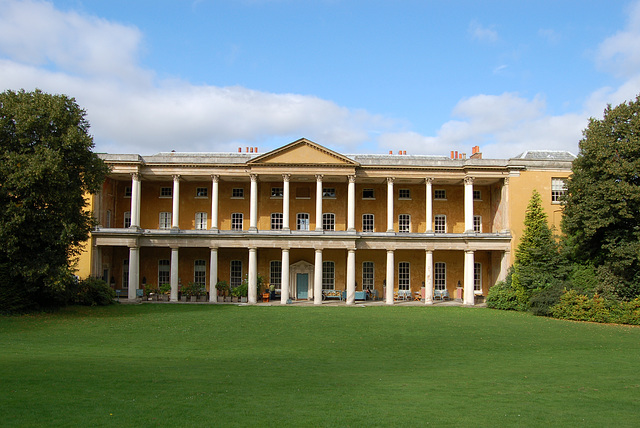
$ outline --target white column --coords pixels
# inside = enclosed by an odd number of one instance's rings
[[[501,192],[501,198],[499,206],[499,209],[501,213],[502,221],[502,226],[500,232],[505,233],[510,233],[509,202],[509,177],[504,178],[503,186]]]
[[[136,173],[132,173],[132,182],[131,189],[132,187],[131,208],[131,228],[140,228],[140,205],[141,193],[140,174]]]
[[[211,178],[212,178],[211,207],[211,230],[218,230],[219,192],[219,175],[212,175]]]
[[[394,302],[394,250],[387,250],[386,273],[386,304],[392,305]]]
[[[210,289],[209,302],[217,302],[217,289],[216,289],[218,273],[218,248],[210,248],[210,279],[209,281],[210,285]]]
[[[474,231],[473,222],[473,218],[474,214],[473,209],[473,187],[474,177],[465,177],[464,182],[464,207],[465,229],[465,233],[470,233]]]
[[[102,247],[96,245],[94,237],[92,238],[93,244],[92,242],[93,247],[92,262],[91,276],[98,278],[102,278]]]
[[[356,264],[355,249],[349,249],[347,257],[347,267],[346,296],[346,304],[350,305],[354,304],[355,300],[356,283]]]
[[[253,304],[257,303],[257,248],[249,248],[249,255],[248,278],[248,303]]]
[[[250,177],[251,181],[250,188],[250,226],[249,231],[257,231],[257,186],[258,174],[251,174]]]
[[[355,231],[355,185],[356,177],[357,176],[353,175],[348,177],[349,182],[348,183],[348,204],[347,208],[348,212],[348,218],[347,231]]]
[[[501,258],[500,270],[498,276],[497,281],[502,281],[506,280],[510,264],[510,252],[508,251],[504,251]]]
[[[178,276],[179,256],[179,252],[177,247],[175,248],[171,248],[170,273],[170,284],[171,288],[170,295],[170,301],[174,302],[178,300]]]
[[[433,270],[434,266],[433,261],[433,251],[429,250],[426,250],[425,265],[425,304],[429,305],[433,304]]]
[[[179,212],[180,192],[179,194],[180,186],[180,175],[174,175],[173,178],[172,211],[172,229],[179,229]]]
[[[286,304],[290,297],[289,294],[289,268],[290,253],[289,249],[282,249],[281,279],[281,304]]]
[[[322,215],[323,217],[322,206],[323,175],[319,174],[315,176],[316,178],[316,224],[315,231],[322,231]]]
[[[314,304],[318,305],[322,303],[322,270],[323,258],[322,249],[316,249],[315,252],[314,277]]]
[[[282,174],[283,180],[283,230],[290,230],[290,174]]]
[[[394,220],[394,195],[393,184],[395,179],[390,176],[387,180],[387,232],[394,232],[394,226],[393,228]]]
[[[426,233],[433,233],[433,195],[432,188],[433,178],[425,178],[426,188]]]
[[[474,305],[474,251],[465,251],[464,262],[464,291],[463,289],[464,296],[463,303],[466,305]]]
[[[139,247],[129,247],[129,272],[128,281],[129,285],[128,290],[128,299],[132,300],[136,298],[136,291],[139,286]]]

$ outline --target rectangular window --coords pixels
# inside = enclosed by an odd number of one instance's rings
[[[208,188],[206,187],[197,187],[196,190],[196,197],[199,198],[204,198],[208,197]]]
[[[271,216],[271,229],[274,230],[282,230],[283,228],[283,213],[272,213]]]
[[[435,190],[434,191],[434,199],[439,200],[446,200],[446,190],[441,189],[437,189]]]
[[[479,190],[473,190],[473,200],[477,201],[481,201],[482,200],[481,191]]]
[[[129,228],[131,225],[131,212],[129,211],[125,211],[124,214],[124,219],[123,223],[125,228]]]
[[[129,261],[130,260],[127,259],[123,260],[122,273],[122,289],[128,289],[129,279]]]
[[[363,189],[362,194],[362,199],[375,199],[374,190],[375,189]]]
[[[127,198],[131,198],[132,196],[132,187],[130,186],[126,186],[124,189],[124,197]]]
[[[243,213],[232,213],[231,218],[231,230],[243,230]]]
[[[229,283],[231,288],[239,287],[242,283],[242,261],[238,260],[232,260],[230,266],[230,281]]]
[[[231,198],[238,199],[243,199],[244,197],[244,188],[233,188],[232,190],[232,194]]]
[[[282,280],[282,262],[278,260],[270,262],[270,274],[269,281],[270,285],[274,285],[276,289],[280,289]]]
[[[105,226],[106,228],[110,228],[111,226],[111,218],[112,214],[110,210],[107,210],[106,213]]]
[[[206,260],[194,260],[194,283],[202,286],[206,286]]]
[[[335,188],[323,188],[323,192],[322,197],[325,198],[335,198],[336,196],[336,192]]]
[[[552,178],[552,203],[560,203],[562,198],[566,193],[566,180],[559,178]]]
[[[479,263],[474,263],[474,293],[477,294],[481,294],[482,292],[482,265]]]
[[[323,216],[323,220],[322,224],[323,226],[323,230],[330,231],[334,231],[335,229],[335,214],[331,213],[324,213]]]
[[[399,199],[403,199],[407,200],[411,199],[410,189],[399,189],[399,193],[398,195]]]
[[[398,286],[399,290],[410,290],[410,266],[409,262],[400,262],[398,266]]]
[[[331,290],[335,288],[335,265],[333,261],[323,261],[322,284],[322,288],[325,289],[331,289]]]
[[[197,212],[195,215],[195,226],[196,230],[206,230],[207,228],[207,213],[205,212]]]
[[[307,213],[298,213],[297,216],[297,227],[296,225],[297,230],[309,230],[309,214]]]
[[[410,233],[411,231],[411,216],[408,214],[401,214],[399,215],[398,224],[398,228],[399,233]]]
[[[158,260],[158,287],[159,287],[165,284],[170,284],[170,260]]]
[[[362,269],[362,284],[363,290],[374,290],[374,262],[363,262]]]
[[[434,265],[434,286],[435,290],[446,290],[446,264],[442,262],[436,262]]]
[[[474,215],[473,220],[473,226],[474,232],[478,233],[482,233],[482,217],[480,216]]]
[[[161,187],[160,190],[160,197],[163,198],[172,197],[172,187]]]
[[[362,231],[365,232],[374,232],[374,214],[363,214],[362,219]]]
[[[271,198],[282,198],[283,196],[283,187],[272,187],[271,190]]]
[[[160,212],[159,217],[159,229],[164,229],[162,230],[170,229],[172,225],[172,213],[170,212]]]
[[[446,216],[444,215],[437,215],[435,216],[434,217],[434,232],[437,233],[446,233]]]

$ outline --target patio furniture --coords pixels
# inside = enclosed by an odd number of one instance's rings
[[[445,290],[434,290],[434,299],[447,300],[449,300],[450,297],[447,289],[443,289]]]

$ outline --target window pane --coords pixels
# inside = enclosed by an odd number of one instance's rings
[[[374,232],[374,215],[372,214],[363,214],[362,221],[362,228],[363,232]]]
[[[434,199],[446,199],[446,191],[441,189],[438,189],[434,190]]]
[[[363,189],[362,198],[365,199],[375,199],[374,193],[374,189]]]
[[[281,289],[282,269],[282,261],[271,261],[270,266],[270,277],[269,281],[270,285],[274,285],[276,289]]]
[[[206,260],[194,260],[194,283],[198,284],[203,286],[206,285]]]
[[[363,290],[374,290],[374,262],[363,262],[362,269],[362,282]]]
[[[434,218],[434,226],[435,224],[434,232],[437,233],[446,233],[446,216],[444,215],[436,215]]]
[[[207,197],[208,195],[208,188],[204,187],[199,187],[197,188],[196,189],[196,197]]]
[[[242,261],[236,260],[232,260],[230,267],[230,287],[236,287],[242,285]]]
[[[410,189],[399,189],[399,199],[409,199],[411,198],[410,193]]]
[[[159,229],[170,229],[172,221],[171,220],[172,213],[170,212],[160,212],[159,227]]]
[[[335,267],[334,262],[330,261],[325,261],[327,262],[323,262],[322,285],[322,289],[335,289]]]
[[[241,213],[232,213],[231,225],[231,229],[234,230],[242,230],[243,228],[243,214]]]
[[[281,213],[272,213],[271,216],[271,229],[274,230],[282,230],[283,228],[283,214]]]
[[[398,268],[398,278],[399,290],[410,290],[410,266],[408,262],[400,262]]]
[[[297,230],[309,230],[309,214],[305,213],[298,213],[297,216]]]
[[[271,190],[271,197],[283,197],[283,187],[272,187]]]
[[[410,215],[406,214],[403,214],[399,215],[399,233],[410,233],[410,226],[411,224]]]
[[[481,264],[479,263],[474,263],[474,291],[477,291],[482,292],[482,273]]]
[[[242,188],[233,188],[232,191],[232,198],[243,198],[244,196],[244,189]]]
[[[335,215],[332,213],[326,213],[324,214],[323,215],[323,230],[333,231],[335,228]]]
[[[207,227],[207,213],[205,212],[199,212],[197,213],[196,214],[195,221],[195,225],[197,230],[205,230]]]
[[[158,260],[158,287],[170,283],[170,260]]]
[[[336,197],[336,193],[335,188],[323,188],[323,198],[334,198]]]
[[[437,290],[446,290],[446,264],[441,262],[437,262],[434,266],[434,288]]]

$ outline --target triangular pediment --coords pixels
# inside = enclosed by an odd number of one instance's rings
[[[320,165],[343,166],[356,166],[358,163],[347,157],[311,141],[303,138],[294,142],[264,154],[248,161],[247,164],[254,165]]]

